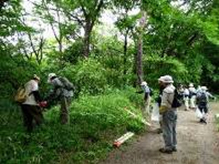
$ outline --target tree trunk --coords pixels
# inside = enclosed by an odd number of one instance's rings
[[[90,37],[93,25],[93,23],[89,20],[87,20],[85,26],[84,31],[85,29],[84,40],[84,51],[83,49],[84,54],[83,54],[85,58],[88,58],[89,57],[90,49]]]
[[[124,53],[123,62],[124,68],[123,72],[124,78],[124,82],[126,82],[126,80],[125,76],[127,73],[127,69],[126,65],[127,61],[127,52],[128,38],[128,31],[127,29],[125,34],[124,38],[125,36],[124,43]]]
[[[143,12],[142,17],[140,21],[140,31],[138,40],[137,45],[137,49],[136,64],[136,68],[137,72],[136,70],[138,80],[137,83],[140,84],[143,80],[143,67],[142,63],[143,49],[143,38],[142,40],[144,25],[145,27],[145,12],[144,14]]]
[[[143,50],[142,45],[143,47],[142,37],[139,37],[137,48],[138,49],[137,52],[136,63],[137,69],[136,67],[137,73],[136,71],[138,79],[137,83],[140,84],[143,80],[143,73],[142,58]]]

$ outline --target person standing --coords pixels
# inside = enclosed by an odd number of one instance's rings
[[[200,90],[197,94],[196,100],[198,108],[197,110],[200,110],[200,112],[202,116],[200,119],[200,122],[203,123],[207,124],[207,116],[209,109],[209,97],[212,98],[214,98],[214,96],[213,96],[207,91],[207,87],[206,86],[202,86],[201,88],[200,86]]]
[[[173,151],[177,151],[176,144],[177,146],[176,131],[177,112],[176,108],[173,108],[172,105],[174,98],[175,87],[173,86],[173,82],[174,82],[171,76],[167,75],[163,76],[162,76],[158,79],[160,87],[164,88],[162,93],[161,104],[159,111],[162,116],[162,128],[164,141],[165,145],[163,148],[159,149],[160,152],[163,153],[171,154]]]
[[[195,109],[196,107],[196,101],[195,103],[196,99],[196,90],[192,82],[191,84],[190,82],[189,87],[189,93],[190,103],[190,107],[191,109]]]
[[[189,109],[189,92],[188,88],[185,87],[184,89],[183,98],[185,107],[185,111],[188,111]]]
[[[21,106],[23,117],[24,125],[27,129],[28,132],[32,132],[33,128],[33,120],[35,121],[38,126],[43,122],[43,117],[42,112],[39,105],[40,101],[39,86],[40,78],[36,75],[34,75],[32,79],[24,85],[25,91],[25,92],[27,96],[26,100],[21,104]]]
[[[60,112],[60,118],[61,124],[65,124],[69,123],[69,110],[71,102],[71,100],[73,96],[73,89],[74,89],[73,85],[67,78],[63,77],[59,77],[54,73],[50,73],[48,76],[48,83],[50,83],[53,87],[53,88],[48,96],[47,95],[46,101],[49,105],[51,101],[55,100],[59,100],[61,105]]]
[[[150,111],[150,107],[151,97],[151,92],[152,92],[147,83],[148,82],[143,81],[141,84],[142,89],[144,93],[144,112],[142,112],[146,114],[147,112],[149,115]]]

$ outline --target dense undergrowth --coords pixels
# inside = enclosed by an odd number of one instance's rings
[[[31,135],[27,134],[24,129],[22,123],[22,118],[19,106],[6,101],[1,101],[0,108],[1,108],[0,117],[0,124],[1,128],[0,133],[0,163],[95,163],[106,156],[107,153],[113,148],[112,144],[114,140],[119,137],[127,131],[132,131],[136,133],[139,133],[145,130],[145,126],[141,123],[140,118],[142,117],[140,107],[142,99],[142,95],[135,93],[135,89],[130,88],[122,91],[118,90],[113,90],[109,91],[103,95],[91,96],[82,96],[78,99],[73,101],[72,104],[70,114],[70,125],[60,125],[59,120],[59,106],[54,107],[44,113],[45,118],[45,122],[41,127],[37,127]],[[134,119],[124,110],[125,108],[130,110],[139,115],[139,119]]]

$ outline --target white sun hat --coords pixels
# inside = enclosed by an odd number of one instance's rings
[[[166,76],[162,76],[157,80],[162,82],[165,83],[174,83],[174,82],[171,76],[169,75],[164,75]]]
[[[58,76],[54,73],[49,73],[48,76],[48,80],[47,80],[49,84],[51,82],[51,78]]]

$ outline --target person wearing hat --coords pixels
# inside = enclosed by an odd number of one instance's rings
[[[72,97],[73,97],[73,85],[68,79],[63,77],[59,77],[54,73],[50,73],[48,76],[48,83],[52,85],[53,87],[53,88],[49,95],[47,96],[46,101],[49,105],[51,103],[48,103],[56,99],[57,100],[59,100],[61,105],[60,112],[60,120],[62,124],[66,124],[69,123],[69,110],[71,102]],[[66,87],[66,83],[71,86],[72,86],[71,88]]]
[[[160,152],[170,154],[175,151],[177,151],[176,146],[177,142],[176,137],[176,127],[177,113],[176,108],[173,108],[172,105],[174,98],[175,87],[173,86],[173,82],[174,82],[171,76],[169,75],[164,75],[166,76],[161,76],[158,80],[160,86],[163,90],[162,92],[161,103],[159,111],[162,117],[162,128],[164,141],[165,145],[163,148],[159,149]]]
[[[192,82],[191,84],[190,82],[189,87],[189,93],[190,103],[190,107],[191,109],[195,109],[196,107],[196,101],[195,103],[196,99],[196,90]]]
[[[190,95],[189,90],[187,87],[184,87],[183,98],[185,107],[185,111],[188,111],[189,109],[189,93]]]
[[[141,87],[144,93],[144,113],[150,113],[150,109],[151,95],[152,91],[149,87],[146,81],[144,81],[141,83]]]
[[[212,98],[213,98],[215,97],[211,95],[207,90],[208,90],[206,86],[202,86],[201,88],[200,86],[200,90],[197,94],[196,101],[198,108],[195,110],[200,110],[200,123],[204,123],[207,124],[207,116],[209,108],[208,101],[209,103],[209,97]]]
[[[43,117],[42,112],[40,108],[39,104],[41,100],[39,92],[39,86],[40,78],[36,75],[34,75],[33,78],[24,85],[26,94],[27,96],[26,100],[21,104],[21,106],[23,117],[24,125],[27,129],[28,132],[32,132],[33,128],[33,120],[35,120],[36,125],[40,125],[43,121]]]

